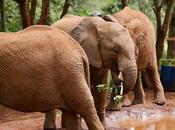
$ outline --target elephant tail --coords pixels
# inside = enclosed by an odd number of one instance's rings
[[[84,72],[87,84],[88,84],[88,85],[90,89],[90,75],[89,62],[87,56],[83,56],[83,62],[84,68]]]

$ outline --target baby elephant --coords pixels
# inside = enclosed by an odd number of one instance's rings
[[[95,109],[93,99],[90,91],[89,84],[89,66],[87,57],[85,53],[78,43],[65,33],[59,30],[46,26],[33,26],[21,31],[14,33],[0,33],[0,104],[5,106],[19,111],[28,112],[47,112],[54,109],[61,109],[63,112],[65,123],[66,130],[78,130],[78,119],[77,114],[81,115],[84,119],[88,126],[89,130],[105,130],[100,122]]]

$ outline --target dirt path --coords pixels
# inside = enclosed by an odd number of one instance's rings
[[[107,112],[106,119],[109,130],[175,130],[175,93],[170,92],[166,92],[166,96],[168,101],[166,105],[162,106],[155,105],[151,103],[153,96],[152,92],[148,91],[147,90],[146,95],[147,100],[145,105],[136,105],[126,108],[122,109],[121,111],[115,112]],[[44,119],[44,114],[40,113],[23,113],[14,111],[10,109],[8,109],[2,106],[0,106],[0,114],[1,112],[0,121],[0,130],[42,130],[43,123]],[[57,125],[59,128],[60,124],[60,118],[58,114],[57,119]],[[86,128],[84,124],[84,128]]]

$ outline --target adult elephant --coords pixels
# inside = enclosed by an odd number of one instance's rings
[[[118,12],[112,15],[120,22],[120,23],[128,29],[131,36],[135,44],[135,48],[137,60],[138,73],[142,73],[142,75],[144,79],[146,74],[147,78],[146,76],[147,80],[149,78],[150,83],[152,83],[152,85],[154,92],[154,101],[152,101],[156,104],[161,105],[165,104],[166,101],[162,84],[161,84],[158,72],[157,64],[156,53],[155,45],[156,41],[154,28],[151,22],[148,17],[139,11],[134,10],[129,8],[130,7],[125,7],[123,10]],[[141,81],[140,74],[138,74],[136,84],[134,88],[135,96],[133,103],[133,104],[144,103],[145,101],[145,96]],[[115,107],[112,101],[113,96],[111,99],[111,103],[109,104],[108,109],[115,109]],[[125,102],[129,103],[127,96],[125,96]],[[113,74],[114,79],[116,78],[115,74]]]
[[[53,109],[61,109],[64,114],[64,118],[66,125],[66,130],[79,130],[78,125],[78,119],[77,114],[80,114],[84,119],[87,125],[90,130],[105,130],[101,123],[97,115],[94,104],[90,89],[88,85],[90,85],[89,81],[90,77],[89,72],[89,66],[88,59],[84,51],[77,42],[64,32],[47,26],[33,26],[21,31],[14,33],[0,33],[0,104],[19,111],[28,112],[47,112]]]
[[[129,34],[128,30],[121,25],[115,20],[115,22],[108,22],[99,17],[82,17],[71,15],[66,15],[60,20],[54,23],[52,27],[61,29],[68,33],[82,46],[86,53],[88,57],[90,65],[90,75],[92,91],[94,98],[98,116],[104,125],[105,116],[104,116],[106,103],[106,99],[108,92],[104,90],[103,92],[99,92],[95,85],[102,84],[107,84],[108,69],[110,69],[116,73],[122,72],[124,79],[124,93],[126,93],[132,89],[135,84],[136,79],[137,75],[137,69],[135,57],[134,47],[134,43]],[[46,120],[55,118],[52,113],[46,115]],[[50,124],[51,125],[46,127],[51,127],[54,125]]]

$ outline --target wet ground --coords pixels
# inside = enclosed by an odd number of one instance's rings
[[[136,105],[126,108],[122,109],[121,111],[115,112],[107,112],[106,118],[108,130],[175,130],[175,92],[166,92],[166,96],[168,101],[166,105],[162,106],[155,105],[151,103],[152,99],[153,99],[153,95],[151,91],[146,91],[146,98],[147,100],[145,105]],[[2,106],[0,106],[0,130],[42,130],[43,123],[44,119],[44,114],[40,113],[32,113],[28,114],[14,111],[6,108]],[[59,128],[60,124],[60,116],[58,113],[57,120],[57,125]],[[82,126],[86,129],[87,129],[85,125]]]

